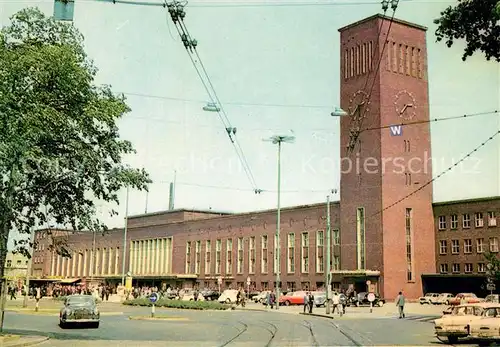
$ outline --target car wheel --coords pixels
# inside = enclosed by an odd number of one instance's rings
[[[290,301],[287,300],[284,302],[285,306],[289,306],[290,305]]]
[[[453,344],[457,343],[458,341],[458,337],[454,336],[448,336],[448,343]]]
[[[66,323],[61,320],[60,321],[59,326],[61,327],[59,328],[66,329],[67,327],[67,323]]]
[[[384,302],[383,301],[379,301],[378,304],[379,307],[383,307],[384,306]]]
[[[231,301],[229,298],[225,300],[225,302],[226,304],[230,304],[231,302]]]

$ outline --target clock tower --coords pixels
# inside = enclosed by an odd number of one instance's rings
[[[357,291],[376,290],[382,297],[395,298],[399,291],[403,291],[408,298],[418,298],[422,293],[421,274],[435,272],[435,241],[432,205],[432,174],[430,128],[429,119],[426,36],[427,28],[397,19],[392,20],[382,15],[375,15],[340,29],[341,41],[341,106],[349,115],[341,118],[341,223],[341,273],[349,273]]]

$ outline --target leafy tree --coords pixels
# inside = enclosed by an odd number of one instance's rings
[[[493,280],[500,281],[500,259],[497,254],[497,253],[488,252],[484,254],[485,261],[486,259],[486,265],[491,264],[491,269],[488,269],[487,274],[487,276]]]
[[[433,22],[438,25],[436,32],[437,41],[445,40],[448,47],[452,46],[456,40],[465,40],[466,46],[461,60],[465,60],[477,51],[483,52],[488,60],[494,59],[500,62],[500,0],[458,0],[460,3],[454,6],[450,6],[441,12],[441,17]]]
[[[131,143],[120,139],[116,123],[119,118],[130,111],[123,97],[114,95],[109,86],[95,86],[94,81],[97,70],[84,51],[82,36],[74,26],[46,17],[39,9],[29,8],[20,11],[12,17],[10,25],[0,30],[0,175],[2,179],[0,183],[0,278],[4,277],[4,265],[7,252],[7,242],[10,232],[15,230],[22,234],[31,234],[34,229],[50,221],[63,225],[71,225],[74,230],[105,232],[106,227],[96,216],[96,200],[119,204],[117,192],[125,186],[143,191],[151,181],[145,170],[131,168],[122,162],[122,156],[135,152]],[[19,241],[16,245],[18,251],[29,256],[29,241]],[[62,244],[55,252],[66,256],[70,256]],[[113,210],[109,213],[116,215],[117,211]]]

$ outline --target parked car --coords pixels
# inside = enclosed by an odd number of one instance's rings
[[[448,304],[451,305],[457,305],[469,303],[469,304],[478,303],[484,301],[479,298],[473,293],[459,293],[453,298],[448,300]]]
[[[228,289],[229,290],[224,290],[218,299],[219,302],[222,303],[236,303],[237,301],[238,290]]]
[[[205,299],[205,300],[209,301],[213,301],[218,299],[220,297],[220,293],[217,291],[209,290],[205,290],[201,292],[201,293]]]
[[[466,304],[454,306],[451,310],[450,314],[447,314],[440,318],[434,321],[436,337],[441,341],[453,344],[457,342],[459,338],[464,338],[469,336],[469,324],[474,320],[480,319],[486,305],[482,303],[478,303],[476,304]]]
[[[438,297],[435,303],[435,304],[440,305],[449,305],[449,301],[453,298],[454,298],[454,295],[450,293],[440,293]]]
[[[419,302],[421,305],[426,304],[436,304],[438,300],[440,294],[436,293],[428,293],[424,296],[419,298]]]
[[[370,303],[368,300],[368,292],[362,292],[357,294],[357,300],[355,303],[356,306],[361,306],[370,305]],[[381,298],[380,297],[379,295],[375,294],[375,299],[373,302],[373,306],[378,306],[382,307],[385,303],[385,299]]]
[[[266,290],[261,292],[258,295],[253,297],[252,299],[255,303],[259,303],[266,304],[267,296],[270,292],[271,291]]]
[[[313,292],[314,299],[314,303],[316,307],[324,307],[326,303],[326,292]]]
[[[482,319],[475,320],[469,323],[469,329],[470,337],[472,338],[481,344],[485,343],[486,344],[493,342],[500,342],[500,304],[489,304],[492,306],[486,307],[482,315]]]
[[[287,293],[286,295],[280,296],[279,301],[279,305],[287,305],[285,306],[294,305],[303,305],[304,303],[304,298],[307,292],[303,291],[299,291],[295,292]]]
[[[65,299],[64,306],[60,311],[59,320],[59,324],[62,329],[74,324],[87,324],[94,328],[98,328],[100,321],[100,313],[97,307],[96,298],[91,295],[70,295]]]
[[[498,294],[489,294],[491,295],[487,295],[485,299],[485,302],[496,303],[500,303],[500,295]]]

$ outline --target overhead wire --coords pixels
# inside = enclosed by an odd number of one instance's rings
[[[436,176],[429,180],[423,184],[418,188],[387,206],[383,208],[379,211],[370,216],[371,217],[376,216],[397,205],[401,203],[425,188],[444,175],[451,171],[460,164],[469,158],[473,154],[490,142],[500,134],[500,130],[498,130],[489,137],[479,145],[465,155],[459,160],[448,167]]]
[[[377,62],[376,70],[373,74],[373,78],[369,93],[367,99],[364,103],[368,106],[369,102],[370,103],[374,88],[380,68],[385,49],[387,45],[388,40],[398,5],[400,0],[393,0],[392,6],[393,12],[391,17],[386,35],[382,49],[382,51],[378,54],[379,58]],[[351,136],[349,140],[349,144],[347,148],[347,153],[348,157],[351,154],[359,140],[360,130],[367,112],[368,112],[368,108],[364,107],[360,115],[359,119],[359,123],[355,132]],[[381,30],[384,20],[382,20],[380,26],[376,49],[375,48],[374,53],[378,52]],[[367,83],[370,75],[368,72],[366,81]],[[351,115],[351,121],[354,116],[355,115]],[[367,85],[366,83],[364,88],[365,90]]]
[[[211,101],[215,108],[214,110],[223,124],[226,131],[226,134],[234,147],[238,157],[254,191],[256,194],[260,192],[249,164],[238,140],[232,136],[234,127],[233,128],[225,112],[211,80],[196,48],[197,43],[191,36],[183,19],[185,16],[184,7],[186,2],[182,3],[177,1],[174,1],[169,3],[165,2],[174,24],[189,56],[192,64],[196,71]],[[201,68],[197,67],[193,54],[193,52],[200,64]],[[202,71],[205,76],[205,79],[202,75]]]

